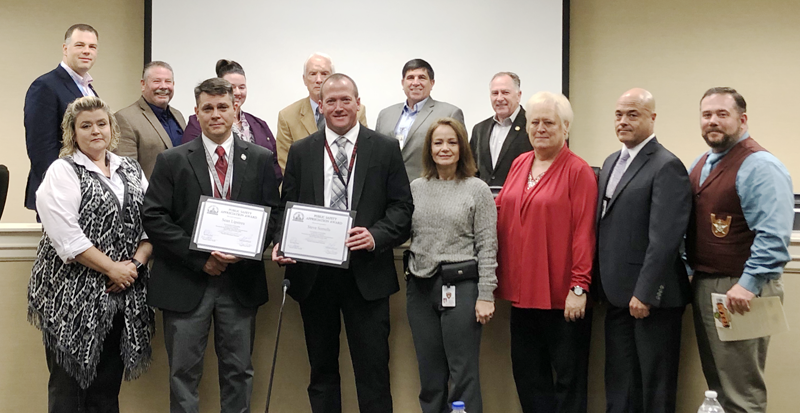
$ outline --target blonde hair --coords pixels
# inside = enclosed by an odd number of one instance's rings
[[[116,120],[109,105],[99,98],[92,96],[87,96],[74,100],[67,108],[61,123],[62,133],[62,147],[59,153],[59,157],[65,157],[74,154],[79,148],[75,138],[75,124],[78,115],[83,112],[101,109],[105,112],[108,117],[111,131],[111,138],[107,150],[112,151],[116,148],[119,142],[120,130]]]
[[[574,115],[570,102],[563,94],[556,94],[551,92],[543,91],[535,94],[529,99],[525,106],[527,122],[530,123],[531,115],[533,106],[542,103],[552,104],[565,132],[568,134],[573,121]]]

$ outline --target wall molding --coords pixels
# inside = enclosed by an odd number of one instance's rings
[[[42,235],[42,229],[41,224],[29,224],[13,223],[11,224],[0,224],[0,262],[5,262],[34,261],[36,257],[36,251]],[[791,260],[785,268],[784,272],[790,274],[800,274],[800,231],[795,231],[792,235],[789,251],[791,256]],[[407,243],[395,249],[395,259],[402,259],[402,250],[407,248]]]

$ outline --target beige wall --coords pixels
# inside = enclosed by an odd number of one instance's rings
[[[800,167],[794,160],[800,152],[796,129],[790,127],[800,86],[795,73],[800,64],[800,30],[796,23],[800,3],[774,0],[755,3],[736,0],[721,2],[690,1],[648,2],[633,0],[572,0],[571,95],[576,114],[571,147],[595,166],[619,146],[614,136],[612,115],[615,99],[628,88],[639,85],[653,91],[658,103],[657,131],[661,142],[688,163],[706,147],[698,133],[697,108],[699,97],[709,86],[728,85],[738,88],[749,101],[752,135],[780,158],[799,181]],[[142,60],[143,0],[83,0],[78,10],[70,3],[49,0],[36,2],[1,2],[0,7],[0,32],[6,40],[5,61],[25,60],[25,65],[5,64],[0,72],[10,83],[12,98],[0,103],[0,121],[11,126],[0,159],[12,171],[12,187],[3,222],[33,222],[33,214],[23,209],[22,200],[29,163],[25,154],[22,109],[25,91],[32,80],[55,67],[59,60],[64,29],[76,21],[93,24],[101,32],[99,59],[93,71],[99,94],[118,110],[138,97],[138,79]],[[25,413],[45,410],[47,372],[39,333],[25,321],[25,290],[32,262],[0,262],[0,404],[5,410]],[[796,344],[800,339],[800,322],[792,315],[800,313],[800,281],[795,273],[786,276],[786,303],[792,331],[773,338],[768,365],[771,412],[791,411],[800,365]],[[508,356],[508,306],[501,304],[494,320],[484,331],[481,362],[486,412],[519,412]],[[308,368],[297,304],[288,299],[277,370],[281,377],[273,391],[273,411],[309,412],[305,392]],[[394,401],[397,412],[416,411],[417,370],[401,293],[392,297],[392,376]],[[124,384],[121,399],[124,412],[165,411],[168,401],[166,358],[160,326],[154,346],[154,366],[141,380]],[[259,312],[253,411],[263,408],[276,327],[280,270],[267,263],[273,300]],[[688,313],[685,319],[679,389],[679,413],[695,412],[705,388]],[[602,368],[602,307],[596,312],[593,334],[590,393],[591,413],[603,411]],[[213,412],[218,399],[214,358],[208,357],[201,390],[203,412]],[[345,411],[355,411],[355,392],[348,357],[342,358]],[[639,22],[624,21],[635,15]]]
[[[81,0],[77,3],[54,0],[33,1],[0,1],[0,35],[5,41],[3,48],[3,63],[0,74],[5,79],[10,98],[0,100],[0,123],[9,126],[2,139],[4,148],[0,152],[0,163],[8,166],[11,175],[8,199],[1,222],[35,222],[35,214],[23,207],[25,187],[30,166],[26,152],[23,116],[25,94],[30,84],[39,76],[55,68],[61,60],[64,35],[67,28],[76,23],[86,23],[92,25],[99,33],[98,61],[91,71],[98,94],[111,105],[115,111],[132,103],[140,95],[139,82],[143,60],[143,30],[144,2],[140,0]]]

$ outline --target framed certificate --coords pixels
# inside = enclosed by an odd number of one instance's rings
[[[204,251],[217,251],[243,258],[261,261],[271,208],[267,206],[251,204],[206,196],[202,196],[198,207],[197,216],[191,240],[190,249]]]
[[[345,246],[345,241],[352,226],[357,211],[340,210],[311,205],[292,202],[287,202],[284,217],[283,233],[280,244],[280,249],[283,256],[299,261],[341,268],[349,268],[350,249]]]

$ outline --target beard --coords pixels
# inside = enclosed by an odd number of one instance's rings
[[[726,133],[720,129],[714,128],[706,131],[701,135],[709,147],[713,149],[726,149],[734,145],[738,140],[739,136],[731,134]],[[723,137],[721,139],[714,141],[710,140],[709,134],[713,132],[723,133]]]

